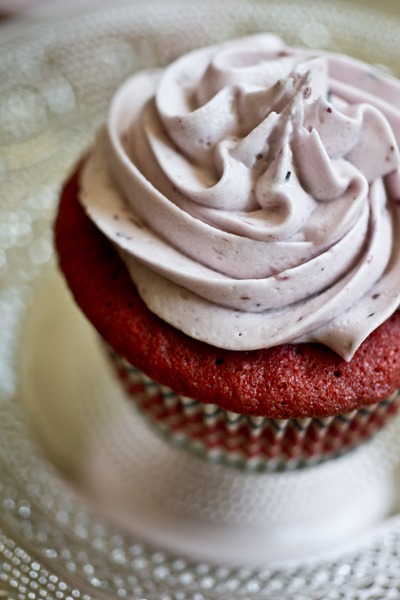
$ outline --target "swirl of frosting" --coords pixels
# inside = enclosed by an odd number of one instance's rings
[[[398,308],[400,301],[400,163],[398,143],[400,136],[400,82],[356,60],[339,55],[288,48],[275,35],[261,34],[190,52],[164,70],[140,72],[124,84],[112,102],[107,131],[102,132],[83,173],[81,201],[97,226],[115,243],[144,301],[154,313],[191,336],[221,348],[246,350],[307,341],[324,343],[349,360],[363,340]]]

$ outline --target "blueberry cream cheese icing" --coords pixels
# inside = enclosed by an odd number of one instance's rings
[[[260,34],[192,51],[165,68],[137,73],[123,84],[114,97],[106,126],[63,190],[55,226],[55,237],[60,266],[77,303],[103,338],[121,383],[150,423],[165,436],[209,458],[221,458],[231,464],[269,470],[296,468],[337,456],[372,436],[398,410],[400,381],[400,154],[400,82],[355,59],[342,55],[288,47],[273,34]]]
[[[234,350],[250,350],[288,343],[321,342],[349,361],[363,340],[398,308],[400,296],[399,197],[400,84],[396,81],[373,70],[370,66],[342,56],[288,48],[274,35],[258,35],[191,52],[162,71],[139,72],[122,87],[113,101],[106,133],[102,134],[83,173],[81,199],[90,218],[118,248],[140,294],[151,311],[190,336],[219,347]]]

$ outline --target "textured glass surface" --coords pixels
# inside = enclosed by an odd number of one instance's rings
[[[284,2],[240,1],[142,2],[129,0],[61,19],[55,17],[29,24],[23,22],[7,27],[0,38],[0,486],[0,598],[35,599],[145,598],[149,600],[275,599],[360,599],[400,597],[400,517],[396,514],[366,539],[363,546],[334,558],[260,568],[198,562],[144,543],[97,515],[80,497],[79,478],[75,478],[75,490],[65,483],[59,471],[69,474],[68,454],[57,455],[37,444],[32,431],[40,425],[27,409],[23,396],[29,377],[30,364],[27,349],[35,355],[34,365],[40,365],[41,333],[33,343],[29,335],[29,319],[43,317],[43,337],[51,325],[37,308],[39,289],[52,290],[45,281],[55,276],[51,225],[61,184],[104,120],[112,92],[125,77],[139,68],[164,64],[187,49],[213,41],[262,30],[275,30],[291,44],[319,47],[352,54],[399,75],[400,20],[333,2]],[[378,451],[383,471],[397,468],[399,461],[398,422],[368,452]],[[24,388],[19,379],[24,355]],[[231,472],[225,479],[235,490]],[[101,434],[93,428],[88,436]],[[49,366],[41,364],[44,374]],[[89,410],[89,402],[81,410]]]

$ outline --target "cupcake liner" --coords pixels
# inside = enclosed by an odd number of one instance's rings
[[[107,346],[111,362],[128,395],[134,399],[139,410],[156,430],[175,444],[184,447],[209,460],[221,462],[245,469],[273,472],[310,466],[341,455],[372,437],[398,410],[400,403],[400,391],[397,391],[388,398],[349,413],[322,418],[281,419],[237,414],[223,409],[212,403],[205,403],[177,394],[171,389],[152,380]]]

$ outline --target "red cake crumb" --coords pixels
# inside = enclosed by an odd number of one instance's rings
[[[108,240],[101,234],[87,217],[78,200],[78,173],[75,173],[64,188],[55,227],[55,235],[60,267],[79,306],[109,345],[136,367],[161,384],[171,387],[176,393],[205,402],[211,402],[233,412],[277,418],[321,417],[345,413],[386,398],[400,386],[400,313],[396,313],[368,337],[348,364],[330,349],[318,344],[290,344],[253,351],[233,351],[223,350],[193,339],[166,323],[149,311],[139,296],[122,261]]]

